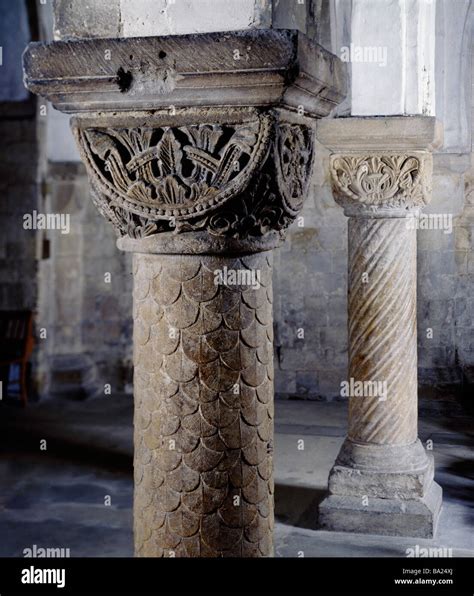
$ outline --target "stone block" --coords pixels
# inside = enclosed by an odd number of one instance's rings
[[[289,395],[294,395],[296,392],[296,373],[293,371],[288,371],[279,369],[275,369],[275,393],[286,397]]]
[[[455,228],[455,247],[456,251],[468,251],[471,249],[472,237],[471,227],[460,227]]]
[[[337,327],[331,325],[327,328],[321,330],[320,335],[320,342],[321,346],[326,347],[332,347],[337,350],[343,350],[347,344],[347,329],[345,325]]]
[[[307,398],[315,398],[319,397],[319,389],[318,374],[316,371],[300,372],[302,371],[296,373],[296,390],[295,392],[298,397]]]
[[[461,382],[462,376],[460,368],[452,366],[448,367],[426,368],[422,367],[418,367],[418,379],[420,385],[437,386],[443,386],[456,384]]]
[[[455,332],[456,336],[456,344],[466,350],[470,350],[474,349],[474,329],[471,327],[466,327],[462,328],[457,328]],[[471,324],[474,324],[474,321],[471,321]]]
[[[321,250],[310,254],[307,259],[308,267],[311,272],[318,273],[316,272],[331,273],[334,269],[334,255],[333,251]]]
[[[317,291],[324,295],[337,296],[345,296],[347,292],[347,280],[345,272],[335,273],[323,273],[319,272],[312,276],[311,281],[316,290]]]
[[[226,10],[222,11],[217,9],[215,0],[200,0],[198,4],[193,0],[180,0],[173,2],[166,0],[120,0],[121,16],[121,28],[125,37],[195,33],[235,30],[270,26],[272,17],[271,4],[267,2],[251,0],[226,0]]]
[[[347,312],[347,297],[337,296],[331,298],[328,302],[329,308],[328,319],[330,327],[338,328],[341,337],[345,339],[347,338],[347,323],[348,319]]]
[[[436,323],[442,323],[446,324],[452,322],[454,309],[454,300],[431,300],[425,303],[427,322],[432,326]]]
[[[419,366],[446,367],[455,365],[455,350],[451,347],[442,346],[444,347],[440,347],[424,348],[419,350],[418,361]]]
[[[300,227],[295,226],[294,230],[291,235],[292,243],[291,242],[292,253],[298,253],[300,258],[304,255],[320,250],[318,238],[318,231],[310,226]]]
[[[280,355],[279,362],[282,370],[291,371],[303,371],[308,369],[313,366],[314,368],[314,356],[306,350],[304,350],[303,345],[299,348],[286,348],[282,347],[280,350]]]
[[[395,498],[404,500],[423,497],[431,485],[434,475],[434,469],[433,458],[430,458],[428,466],[422,469],[405,471],[398,471],[365,469],[358,469],[337,464],[332,468],[329,479],[329,492],[336,495],[381,498],[386,499]]]
[[[91,38],[98,37],[115,37],[119,35],[120,27],[120,0],[110,0],[106,3],[101,0],[89,0],[85,6],[83,0],[56,0],[54,10],[55,21],[54,24],[54,35],[55,39]]]
[[[317,230],[319,244],[322,249],[345,253],[344,249],[347,244],[347,226],[325,225],[321,225]]]
[[[433,538],[436,532],[442,501],[442,492],[441,487],[433,481],[427,494],[420,498],[407,500],[369,497],[365,501],[361,497],[345,495],[330,495],[319,505],[319,525],[321,529],[333,531],[394,536],[410,536],[422,538]]]
[[[341,382],[347,380],[347,367],[342,368],[324,369],[318,368],[318,378],[320,391],[321,395],[329,399],[341,399]]]

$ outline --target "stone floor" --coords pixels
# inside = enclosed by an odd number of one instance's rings
[[[22,556],[26,547],[69,548],[71,556],[132,556],[132,402],[129,396],[110,396],[87,401],[48,400],[31,404],[24,411],[7,399],[0,404],[0,556]],[[474,436],[472,420],[452,397],[431,392],[420,400],[420,436],[423,441],[433,440],[438,481],[444,489],[444,504],[437,537],[433,540],[356,535],[320,531],[316,529],[317,508],[326,488],[328,473],[342,442],[345,431],[346,406],[343,402],[276,401],[276,513],[275,548],[277,556],[362,557],[378,556],[404,557],[409,546],[439,546],[452,549],[453,556],[474,557]]]

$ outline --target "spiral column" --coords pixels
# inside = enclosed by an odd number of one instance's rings
[[[416,246],[416,218],[430,197],[432,160],[429,151],[386,151],[335,153],[329,158],[334,197],[349,218],[348,241],[348,314],[349,362],[348,378],[341,393],[349,398],[348,434],[329,476],[327,496],[320,506],[319,519],[321,528],[335,531],[427,537],[434,535],[441,505],[441,489],[434,481],[433,456],[426,451],[418,438],[417,423]],[[382,136],[372,144],[388,143]]]
[[[417,437],[417,349],[416,326],[416,231],[408,228],[404,218],[351,218],[349,220],[349,260],[348,285],[349,377],[358,381],[385,383],[378,395],[353,396],[349,397],[349,427],[348,436],[351,441],[384,445],[400,445],[413,443]]]

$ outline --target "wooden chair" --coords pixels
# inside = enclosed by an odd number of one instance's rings
[[[27,378],[28,362],[32,352],[34,344],[33,331],[33,315],[32,311],[0,311],[0,369],[4,371],[3,378],[3,390],[5,394],[7,390],[10,366],[14,364],[19,364],[20,368],[20,394],[22,405],[26,406],[28,397],[27,386]]]

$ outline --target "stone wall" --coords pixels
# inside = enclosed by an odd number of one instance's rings
[[[23,230],[23,215],[36,208],[38,200],[38,185],[37,181],[38,161],[38,150],[36,129],[34,117],[21,117],[17,118],[0,118],[0,137],[2,141],[0,151],[0,219],[1,223],[0,234],[0,310],[26,309],[34,310],[36,306],[37,285],[36,276],[36,236],[34,231]]]
[[[320,146],[310,195],[303,211],[304,227],[293,226],[284,248],[279,251],[275,261],[275,306],[276,344],[275,364],[276,370],[276,393],[282,396],[331,399],[340,396],[340,383],[347,378],[346,282],[347,256],[347,220],[332,199],[329,184],[324,173],[327,169],[327,152]],[[430,212],[434,214],[451,214],[453,227],[450,233],[434,229],[418,230],[418,350],[419,384],[430,385],[458,384],[473,377],[474,355],[474,165],[464,174],[464,164],[472,154],[446,168],[446,159],[435,160],[434,197]],[[460,208],[449,208],[457,194],[461,195]]]
[[[129,0],[89,0],[86,12],[82,0],[55,0],[55,27],[54,34],[56,39],[88,37],[129,37],[194,33],[269,27],[272,19],[272,5],[268,0],[198,0]]]
[[[453,228],[449,233],[434,229],[418,231],[418,351],[419,383],[427,385],[473,382],[474,354],[474,177],[473,155],[465,141],[474,122],[474,75],[472,57],[473,47],[468,33],[473,23],[468,18],[469,3],[460,2],[459,10],[453,15],[451,1],[437,1],[437,66],[436,113],[443,121],[445,129],[445,145],[434,157],[433,200],[426,210],[430,214],[451,215]],[[304,212],[304,228],[293,227],[285,247],[275,261],[276,390],[279,395],[329,399],[340,396],[340,382],[347,377],[346,287],[347,223],[340,210],[332,200],[327,178],[327,154],[321,146],[316,158],[314,181]],[[472,115],[466,114],[465,105],[471,97]],[[342,42],[333,44],[332,51],[337,52]],[[304,339],[299,339],[297,333],[303,327]],[[471,63],[471,76],[466,68]]]
[[[98,374],[102,384],[112,384],[112,391],[132,391],[132,331],[133,327],[132,310],[133,281],[132,276],[132,255],[120,252],[116,246],[116,237],[111,226],[98,215],[96,208],[90,200],[85,202],[84,219],[84,270],[83,287],[84,315],[82,323],[82,338],[84,350],[93,357],[98,369]],[[110,273],[110,284],[105,281]]]
[[[88,178],[82,165],[75,163],[50,163],[47,171],[48,189],[45,210],[49,213],[68,215],[70,219],[70,230],[66,235],[57,230],[48,230],[42,235],[49,247],[47,257],[41,261],[39,269],[39,327],[47,329],[47,338],[42,342],[40,375],[42,389],[45,394],[70,392],[69,376],[81,391],[88,394],[104,391],[104,385],[110,385],[111,392],[122,391],[131,380],[132,318],[131,302],[132,288],[130,259],[116,250],[114,230],[100,218],[90,198]]]
[[[347,222],[340,207],[333,200],[328,179],[328,152],[323,146],[317,144],[314,172],[310,193],[300,217],[289,232],[285,246],[276,253],[274,273],[274,317],[276,329],[275,346],[276,392],[280,395],[296,396],[302,398],[331,398],[339,395],[341,381],[347,377],[347,332],[346,328],[347,312]]]
[[[321,146],[317,146],[314,177],[304,210],[290,232],[286,245],[275,254],[274,306],[276,390],[278,395],[330,399],[340,396],[340,382],[347,377],[346,293],[347,289],[347,220],[332,198],[328,180],[328,152]],[[50,238],[50,259],[41,261],[40,274],[41,291],[40,306],[43,319],[56,338],[44,352],[48,356],[81,352],[88,355],[96,368],[96,387],[108,383],[121,390],[131,363],[131,266],[126,257],[116,249],[113,232],[97,214],[90,201],[84,175],[79,172],[69,180],[62,180],[52,173],[47,181],[57,201],[64,193],[72,193],[80,228],[78,236]],[[420,382],[429,384],[460,383],[474,366],[474,316],[474,167],[468,168],[469,156],[452,155],[435,156],[434,196],[430,211],[453,214],[453,232],[446,235],[443,230],[420,230],[418,234],[418,317]],[[0,308],[34,308],[36,303],[36,233],[21,230],[21,216],[37,206],[37,147],[34,120],[0,120],[0,132],[4,141],[0,164],[0,186],[2,190],[0,248]],[[114,0],[108,7],[105,21],[97,19],[101,35],[149,34],[149,27],[160,25],[162,35],[174,31],[183,20],[179,13],[188,2],[139,2],[133,3],[135,14],[146,14],[151,18],[136,20],[129,10],[131,3],[126,0]],[[70,21],[57,19],[56,36],[74,37],[94,33],[94,23],[72,16]],[[247,8],[245,27],[268,26],[270,17],[264,1],[243,2]],[[74,296],[77,311],[66,310],[49,300],[55,292],[66,301]],[[274,26],[285,26],[275,9],[272,17]],[[222,28],[222,24],[205,22],[200,29]],[[103,7],[103,0],[91,0],[90,6]],[[77,278],[70,281],[75,262],[77,266]],[[111,284],[104,283],[104,275],[111,272]],[[56,0],[58,8],[71,2]],[[103,30],[104,22],[108,23],[110,31]],[[232,28],[232,23],[226,20],[226,28]]]
[[[455,221],[455,243],[456,281],[454,302],[450,296],[449,303],[454,310],[453,318],[454,322],[454,355],[456,367],[460,369],[463,382],[469,385],[474,384],[474,152],[471,156],[471,165],[465,177],[465,204],[462,214]]]

